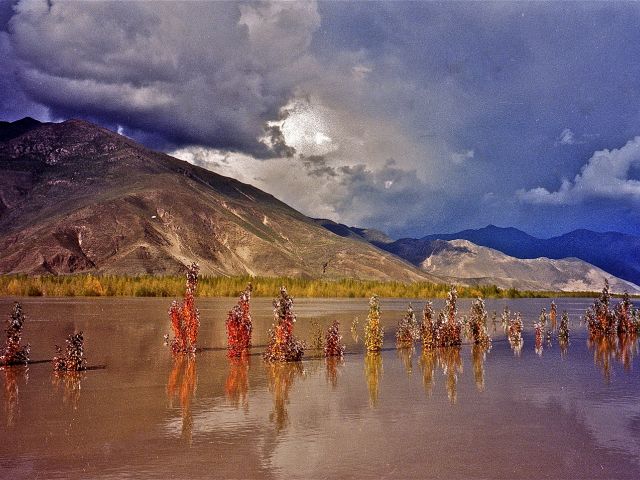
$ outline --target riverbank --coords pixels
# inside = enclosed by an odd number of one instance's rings
[[[198,297],[235,297],[243,290],[248,282],[253,283],[253,295],[257,297],[272,297],[276,296],[280,286],[285,285],[294,297],[343,298],[365,298],[375,293],[381,297],[398,298],[446,298],[449,288],[448,284],[437,284],[425,282],[408,283],[372,281],[352,279],[329,280],[323,279],[308,279],[281,277],[210,277],[204,276],[199,279]],[[81,274],[81,275],[52,276],[0,275],[0,296],[34,296],[63,297],[83,296],[132,297],[181,297],[184,290],[184,278],[180,276],[122,276]],[[484,298],[542,298],[565,297],[591,297],[599,295],[594,292],[548,292],[498,288],[494,284],[481,286],[457,286],[460,298],[471,298],[480,296]]]

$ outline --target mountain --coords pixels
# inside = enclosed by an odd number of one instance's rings
[[[416,242],[410,239],[398,240],[402,245],[391,246],[388,250],[395,253],[400,249],[408,250],[408,245],[412,245],[419,250],[418,243],[436,240],[467,240],[479,245],[495,249],[514,257],[524,259],[543,257],[558,259],[574,257],[596,266],[613,275],[640,285],[640,236],[611,232],[600,233],[588,230],[576,230],[563,235],[547,239],[539,239],[514,228],[502,228],[490,225],[477,230],[467,230],[451,234],[442,234],[426,236]],[[413,262],[407,255],[399,255]]]
[[[342,237],[366,241],[375,244],[384,244],[393,242],[393,239],[380,230],[355,227],[351,227],[328,219],[314,219],[315,222],[333,233]]]
[[[555,260],[542,257],[534,259],[520,259],[509,256],[497,250],[479,246],[467,240],[434,240],[423,244],[424,248],[419,258],[414,259],[424,271],[452,281],[468,284],[494,284],[502,288],[513,288],[531,290],[577,291],[598,291],[603,287],[605,277],[609,282],[613,292],[621,292],[640,293],[640,287],[620,279],[590,264],[575,258]]]
[[[403,260],[362,240],[335,235],[274,197],[254,187],[151,150],[113,132],[84,121],[70,120],[61,123],[41,124],[31,119],[0,125],[0,207],[0,273],[63,274],[81,272],[124,274],[176,274],[192,261],[199,261],[202,273],[213,275],[278,275],[333,278],[348,277],[367,279],[412,281],[417,280],[440,281]]]
[[[14,122],[0,121],[0,142],[10,140],[44,124],[30,117],[26,117],[22,119]]]

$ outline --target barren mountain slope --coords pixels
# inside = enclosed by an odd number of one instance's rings
[[[43,124],[0,144],[0,273],[68,273],[85,271],[128,274],[178,273],[187,262],[198,261],[204,274],[235,275],[239,274],[338,277],[390,280],[439,280],[417,269],[407,262],[364,242],[335,235],[272,196],[254,187],[145,148],[122,136],[84,121],[71,120],[58,124]]]

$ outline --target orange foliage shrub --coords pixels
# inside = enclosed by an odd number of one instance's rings
[[[198,310],[195,306],[195,293],[198,281],[199,265],[194,262],[188,268],[186,279],[186,288],[183,301],[180,305],[177,301],[173,301],[170,307],[169,312],[174,337],[171,343],[171,348],[174,353],[194,353],[196,349],[196,344],[200,323]]]
[[[237,357],[246,354],[251,345],[252,321],[250,313],[250,300],[252,289],[251,283],[249,283],[245,290],[241,294],[238,302],[228,314],[226,322],[227,336],[228,340],[227,353],[228,357]]]

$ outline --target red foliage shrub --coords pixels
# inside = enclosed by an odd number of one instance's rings
[[[7,320],[6,337],[6,344],[0,356],[0,365],[4,365],[27,364],[29,360],[30,350],[30,345],[21,345],[21,338],[23,326],[26,318],[22,310],[22,304],[15,302],[12,311]]]
[[[263,356],[266,361],[273,362],[278,362],[297,361],[301,360],[304,354],[305,344],[297,339],[293,334],[293,325],[297,319],[293,311],[293,300],[288,294],[286,289],[283,285],[280,290],[280,294],[278,298],[274,299],[273,305],[274,309],[274,323],[272,327],[269,331],[269,339],[266,351]]]
[[[82,332],[74,334],[70,334],[65,341],[66,345],[65,351],[63,352],[62,348],[57,345],[55,347],[57,355],[52,359],[54,370],[58,372],[75,372],[85,370],[87,367],[83,349],[84,345],[84,341]]]
[[[328,330],[325,338],[325,342],[324,353],[326,357],[337,356],[342,357],[344,353],[345,347],[341,344],[342,336],[339,332],[339,320],[334,320],[332,324]]]
[[[170,316],[172,329],[174,337],[171,343],[171,348],[174,353],[194,353],[196,349],[196,344],[200,323],[198,310],[195,306],[195,295],[198,279],[199,266],[194,262],[188,268],[186,279],[186,288],[183,301],[180,305],[177,301],[173,301],[168,312]]]

